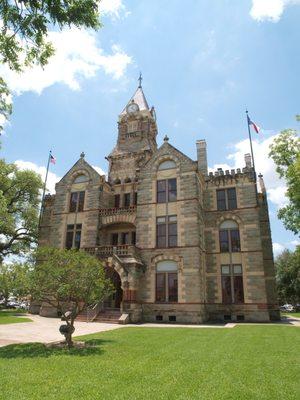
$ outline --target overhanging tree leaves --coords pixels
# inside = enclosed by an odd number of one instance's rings
[[[72,347],[72,334],[74,330],[74,322],[83,304],[88,305],[101,301],[111,293],[112,289],[111,281],[105,277],[104,269],[100,261],[94,257],[82,251],[51,248],[38,248],[36,255],[36,265],[32,273],[31,282],[31,293],[34,299],[51,305],[61,312],[70,330],[66,338],[67,339],[68,347]],[[67,316],[68,311],[71,311],[69,319]]]
[[[7,164],[4,160],[0,160],[0,261],[9,254],[20,255],[31,249],[32,245],[37,239],[40,192],[43,186],[40,176],[33,171],[28,170],[20,171],[15,164]]]
[[[275,260],[276,278],[279,300],[281,304],[285,303],[300,304],[300,245],[294,252],[287,250],[283,251]]]
[[[281,132],[281,133],[274,141],[271,147],[270,155],[276,164],[276,170],[281,178],[285,178],[287,185],[287,196],[289,201],[288,205],[280,209],[277,216],[282,220],[287,230],[292,230],[295,234],[300,233],[300,140],[295,130],[289,129]]]
[[[100,28],[99,15],[99,0],[23,0],[13,1],[9,0],[7,1],[0,1],[0,17],[1,21],[0,36],[0,62],[7,64],[11,70],[21,72],[24,68],[34,64],[44,66],[47,64],[49,58],[55,53],[52,45],[47,39],[49,28],[62,30],[65,27],[80,27],[96,29]],[[8,89],[3,80],[0,83],[0,113],[6,117],[11,105],[7,98],[7,93]]]

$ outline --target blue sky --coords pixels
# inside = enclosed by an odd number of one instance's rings
[[[195,140],[205,138],[208,146],[208,161],[211,169],[219,166],[244,167],[243,156],[249,149],[245,111],[248,106],[250,117],[263,128],[263,135],[253,135],[257,170],[263,173],[268,191],[274,249],[277,254],[284,247],[293,248],[298,239],[284,228],[276,216],[276,211],[285,201],[285,184],[276,177],[273,164],[267,157],[268,147],[276,133],[285,128],[298,128],[294,116],[300,112],[300,49],[300,1],[296,0],[160,0],[145,1],[131,0],[103,0],[103,28],[97,33],[75,30],[51,33],[50,37],[57,49],[56,54],[44,71],[36,68],[17,76],[2,66],[0,72],[7,79],[13,91],[14,112],[2,139],[3,145],[2,152],[8,161],[17,162],[21,168],[32,167],[43,174],[49,148],[57,158],[57,164],[51,167],[49,187],[52,191],[54,182],[66,172],[78,158],[81,151],[85,151],[87,161],[105,171],[107,167],[105,158],[114,146],[117,136],[117,117],[137,87],[139,71],[143,73],[143,88],[149,104],[156,107],[159,131],[158,144],[167,133],[171,143],[192,158],[196,158]]]

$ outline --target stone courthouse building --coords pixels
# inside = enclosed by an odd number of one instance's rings
[[[96,305],[91,319],[98,320],[120,319],[126,322],[150,321],[155,322],[201,323],[208,320],[243,321],[268,321],[279,317],[275,287],[274,268],[266,192],[260,175],[260,192],[257,191],[250,154],[245,154],[245,165],[236,170],[208,172],[206,146],[205,140],[196,141],[197,160],[193,160],[174,147],[166,136],[162,145],[158,147],[156,140],[158,130],[154,108],[149,108],[141,84],[119,116],[117,144],[106,158],[109,164],[108,177],[102,176],[86,161],[83,153],[75,164],[56,185],[56,194],[46,196],[40,230],[40,245],[48,245],[61,248],[76,248],[84,250],[100,258],[115,286],[115,293],[103,303]],[[43,303],[39,309],[40,315],[52,315],[57,312]]]

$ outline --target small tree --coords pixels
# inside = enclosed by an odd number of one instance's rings
[[[300,246],[298,246],[296,250],[293,252],[289,250],[285,250],[275,259],[276,277],[277,286],[279,299],[280,303],[289,303],[296,304],[300,302]]]
[[[19,170],[16,165],[7,163],[3,160],[0,160],[0,261],[7,255],[11,254],[18,255],[22,254],[31,249],[33,243],[35,243],[37,238],[40,191],[43,186],[40,176],[33,171],[27,170]]]
[[[0,295],[5,301],[4,305],[7,305],[8,299],[10,295],[12,295],[18,298],[23,297],[29,295],[29,276],[30,274],[28,265],[19,263],[5,265],[7,264],[0,264]]]
[[[79,312],[82,304],[89,305],[101,301],[112,292],[112,285],[110,280],[106,279],[104,269],[100,261],[94,257],[82,251],[51,248],[39,248],[36,253],[36,264],[31,277],[31,293],[34,299],[42,302],[46,302],[57,309],[62,315],[68,327],[68,335],[66,335],[66,340],[69,348],[73,346],[72,337],[74,330],[74,322]]]

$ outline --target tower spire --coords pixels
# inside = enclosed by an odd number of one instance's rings
[[[138,88],[142,88],[142,81],[143,77],[142,79],[142,75],[141,71],[138,79],[139,83],[139,84]]]

